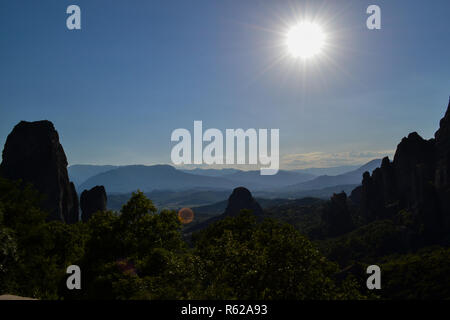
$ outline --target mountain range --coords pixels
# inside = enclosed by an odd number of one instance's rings
[[[281,170],[274,176],[262,176],[259,171],[245,171],[234,169],[206,169],[180,170],[168,165],[159,165],[147,166],[141,165],[119,166],[104,165],[100,166],[94,165],[73,165],[68,168],[69,177],[75,184],[79,192],[100,185],[104,185],[108,194],[115,194],[130,193],[138,189],[148,193],[157,190],[164,190],[177,191],[206,188],[210,190],[228,190],[240,186],[251,188],[254,192],[265,191],[280,193],[293,193],[308,190],[317,190],[334,186],[360,184],[362,175],[366,171],[371,171],[381,164],[381,160],[374,160],[357,169],[335,176],[328,175],[318,176],[297,170],[293,171]]]
[[[78,187],[79,190],[89,189],[97,185],[104,185],[108,193],[130,193],[138,189],[145,192],[150,192],[156,190],[185,190],[195,188],[208,188],[212,190],[228,188],[234,188],[234,183],[221,177],[214,177],[191,174],[181,171],[169,165],[157,165],[151,166],[135,165],[125,166],[101,173],[89,178]]]
[[[108,195],[108,209],[119,210],[129,197],[132,192],[141,189],[159,207],[175,209],[182,207],[195,207],[213,205],[226,200],[230,190],[242,186],[251,189],[259,199],[275,199],[279,198],[292,199],[306,197],[328,198],[334,193],[345,191],[349,193],[361,183],[363,173],[367,171],[372,172],[382,161],[377,159],[355,169],[351,166],[346,166],[330,168],[312,168],[313,172],[340,172],[346,168],[353,169],[342,174],[315,176],[306,169],[289,171],[281,169],[275,176],[261,176],[259,171],[244,171],[230,168],[220,169],[194,169],[188,170],[175,168],[169,165],[156,165],[152,166],[136,165],[124,166],[98,165],[75,165],[68,167],[69,178],[75,182],[78,193],[90,189],[98,185],[104,185]]]
[[[68,173],[71,180],[77,187],[88,179],[98,174],[118,168],[118,166],[110,165],[72,165],[68,167]]]
[[[291,171],[302,173],[311,174],[317,176],[326,175],[333,176],[343,174],[357,169],[362,165],[345,165],[341,166],[322,168],[315,168],[295,169]]]
[[[347,185],[357,185],[361,183],[362,177],[365,171],[370,172],[370,173],[381,165],[381,159],[375,159],[358,168],[358,169],[347,172],[346,173],[334,176],[323,175],[307,181],[294,184],[278,190],[278,192],[295,195],[297,193],[309,190],[317,190],[336,186]]]

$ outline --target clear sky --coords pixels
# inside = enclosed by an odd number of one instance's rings
[[[184,1],[162,0],[105,1],[97,0],[0,0],[0,145],[4,144],[7,135],[20,120],[51,120],[58,131],[70,164],[145,164],[170,163],[171,133],[176,128],[193,129],[193,120],[202,120],[204,128],[280,128],[281,167],[287,168],[336,165],[363,162],[392,152],[402,137],[415,130],[428,139],[432,137],[447,106],[450,89],[450,1],[380,0],[313,1],[203,0]],[[322,55],[302,63],[287,55],[283,40],[288,28],[305,17],[320,23],[327,36],[327,45]],[[66,28],[66,9],[72,3],[81,7],[82,30],[70,31]],[[368,30],[366,8],[372,4],[380,5],[382,15],[382,30]]]

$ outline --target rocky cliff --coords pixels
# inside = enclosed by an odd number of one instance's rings
[[[350,210],[348,204],[347,196],[345,192],[342,192],[337,194],[333,194],[330,200],[324,207],[322,215],[322,232],[328,236],[333,237],[338,236],[345,233],[350,231],[354,227],[352,219]]]
[[[220,220],[224,219],[228,217],[233,217],[239,215],[241,212],[241,210],[250,210],[254,214],[258,216],[262,215],[263,211],[261,207],[257,201],[253,197],[250,191],[243,187],[239,187],[234,189],[230,196],[229,195],[227,206],[223,214],[215,216],[192,227],[187,229],[187,233],[191,233],[205,228],[209,225]]]
[[[58,134],[51,122],[47,121],[28,122],[22,121],[14,127],[14,128],[7,138],[2,155],[3,160],[0,166],[0,173],[6,178],[14,180],[20,179],[33,185],[44,196],[42,207],[49,212],[48,220],[59,220],[68,223],[74,223],[78,221],[79,212],[78,203],[78,197],[73,183],[69,181],[67,170],[67,160],[63,148],[60,143]]]
[[[262,209],[260,205],[256,202],[252,196],[251,192],[247,189],[243,187],[239,187],[234,189],[228,200],[228,204],[224,213],[225,216],[235,216],[239,214],[243,209],[251,210],[253,214],[258,215],[262,215]]]
[[[367,171],[363,177],[362,186],[355,189],[350,197],[355,203],[359,204],[363,217],[369,221],[386,218],[391,218],[400,212],[411,214],[422,234],[428,238],[439,238],[450,229],[450,102],[445,117],[441,120],[439,129],[436,133],[434,139],[426,140],[415,132],[402,139],[396,150],[392,163],[388,158],[383,159],[381,167],[376,169],[371,176]]]
[[[81,218],[83,222],[87,222],[91,217],[95,213],[99,211],[105,211],[107,208],[107,197],[106,192],[104,186],[97,186],[89,190],[85,190],[81,193],[80,200],[81,214]]]

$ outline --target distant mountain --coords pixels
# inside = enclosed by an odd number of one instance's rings
[[[377,168],[381,165],[381,159],[376,159],[369,162],[355,170],[340,175],[334,176],[328,176],[326,175],[317,177],[309,181],[304,182],[295,184],[279,190],[278,191],[283,193],[293,193],[305,191],[310,190],[315,190],[322,189],[335,186],[348,185],[357,185],[361,184],[363,175],[365,171],[371,172]]]
[[[343,165],[345,166],[340,166],[325,168],[312,168],[289,170],[284,170],[286,171],[304,174],[315,176],[328,175],[332,176],[341,174],[358,169],[361,165]],[[182,169],[181,171],[194,174],[209,176],[220,176],[222,177],[240,172],[245,172],[242,170],[230,168],[216,169],[210,169],[196,168],[194,169]]]
[[[117,169],[119,166],[107,165],[72,165],[68,167],[68,172],[70,180],[75,183],[76,188],[88,179],[96,175],[110,170]],[[79,190],[82,191],[84,190]]]
[[[132,166],[123,166],[115,168],[111,166],[73,166],[72,172],[84,174],[84,177],[96,171],[103,171],[90,177],[78,186],[78,190],[89,189],[97,185],[101,185],[105,186],[107,193],[129,193],[138,189],[146,192],[150,192],[155,190],[180,191],[202,188],[210,190],[228,190],[242,186],[256,190],[262,190],[283,187],[313,179],[314,175],[280,170],[276,175],[270,176],[262,176],[259,171],[242,171],[234,169],[221,169],[223,170],[209,169],[180,170],[168,165],[158,165],[152,166],[134,165]]]
[[[244,186],[253,190],[270,189],[282,187],[311,180],[315,178],[315,176],[311,174],[301,173],[297,172],[280,170],[276,175],[268,176],[264,176],[260,174],[260,171],[241,171],[225,176],[226,179],[234,182],[238,185]]]
[[[97,185],[101,185],[105,186],[107,193],[129,193],[140,189],[141,191],[148,192],[155,190],[184,190],[196,188],[208,188],[212,190],[229,189],[235,188],[235,183],[224,178],[203,176],[183,172],[168,165],[156,165],[152,166],[136,165],[131,166],[125,166],[112,170],[101,173],[90,178],[80,185],[78,189],[90,189]]]
[[[314,168],[300,169],[292,170],[290,171],[296,172],[310,174],[317,176],[327,175],[330,176],[334,176],[342,174],[358,169],[361,165],[347,165],[343,166],[339,166],[327,168]]]
[[[241,172],[241,170],[231,168],[215,169],[208,169],[196,168],[194,169],[183,169],[179,170],[182,171],[186,173],[189,173],[199,175],[215,177],[222,177],[239,172]]]
[[[262,176],[259,171],[243,171],[235,169],[202,169],[180,170],[168,165],[160,165],[150,166],[138,165],[117,167],[112,166],[75,165],[69,168],[69,173],[75,181],[81,181],[84,177],[88,178],[76,187],[80,192],[98,185],[104,185],[108,195],[115,194],[117,199],[112,198],[110,203],[115,209],[119,209],[131,192],[139,189],[147,193],[153,193],[148,196],[159,206],[174,208],[181,206],[199,206],[211,204],[226,198],[223,192],[241,186],[252,189],[258,197],[271,198],[297,198],[301,196],[328,197],[337,189],[348,190],[348,186],[355,187],[361,183],[362,175],[365,171],[371,171],[380,164],[381,160],[374,160],[355,170],[336,176],[321,176],[317,177],[308,173],[280,170],[275,176]],[[219,198],[211,192],[221,192]],[[121,197],[120,193],[126,195]]]
[[[293,191],[286,188],[280,189],[276,191],[258,191],[254,192],[255,197],[259,199],[263,198],[268,200],[279,199],[299,199],[303,198],[310,197],[321,199],[328,199],[335,193],[345,192],[349,195],[353,189],[361,184],[351,184],[349,185],[340,185],[317,189],[298,191]]]
[[[280,170],[276,175],[270,176],[262,176],[259,170],[249,171],[228,168],[222,169],[198,169],[186,170],[181,170],[184,172],[207,176],[222,177],[230,181],[234,182],[236,186],[244,186],[253,190],[258,190],[270,188],[277,188],[311,180],[317,176],[307,173],[292,171]]]

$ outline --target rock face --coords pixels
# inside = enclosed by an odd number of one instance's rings
[[[253,214],[257,215],[262,215],[263,211],[260,205],[256,202],[252,196],[250,191],[243,187],[239,187],[234,189],[228,200],[228,204],[223,214],[213,217],[196,225],[188,229],[189,233],[197,231],[205,228],[211,224],[226,218],[230,217],[238,216],[243,209],[251,210]]]
[[[73,183],[69,181],[67,170],[67,160],[63,148],[60,143],[58,134],[51,122],[47,121],[28,122],[22,121],[14,127],[13,131],[8,135],[3,152],[3,160],[0,166],[0,173],[6,178],[15,180],[21,179],[34,185],[37,190],[45,196],[41,207],[49,212],[48,220],[59,220],[68,223],[74,223],[78,221],[79,212],[78,203],[78,197]]]
[[[251,210],[253,214],[258,215],[262,215],[262,209],[260,205],[255,201],[251,194],[249,190],[243,187],[239,187],[234,189],[228,200],[228,204],[226,209],[224,213],[225,216],[236,216],[244,209]]]
[[[369,221],[376,219],[390,218],[402,210],[412,214],[421,227],[423,235],[428,238],[437,238],[450,229],[450,102],[445,116],[440,123],[440,128],[435,135],[435,139],[425,140],[415,132],[402,139],[398,146],[392,163],[388,158],[383,159],[381,167],[376,169],[371,176],[367,171],[363,177],[362,185],[353,191],[350,197],[352,201],[360,205],[362,215]]]
[[[450,213],[450,142],[450,101],[449,106],[445,115],[440,124],[440,129],[435,133],[436,157],[435,185],[436,185],[439,201],[443,212]],[[448,226],[450,223],[450,214],[446,214],[445,221]]]
[[[99,211],[105,211],[107,207],[107,197],[106,192],[104,186],[97,186],[89,190],[84,190],[81,195],[80,200],[81,214],[81,218],[83,222],[87,222],[91,217],[95,213]]]
[[[335,194],[331,197],[330,201],[324,209],[322,216],[323,225],[324,233],[328,236],[334,237],[345,233],[349,231],[353,228],[353,224],[350,211],[348,205],[347,196],[345,192],[341,192],[343,193]]]

